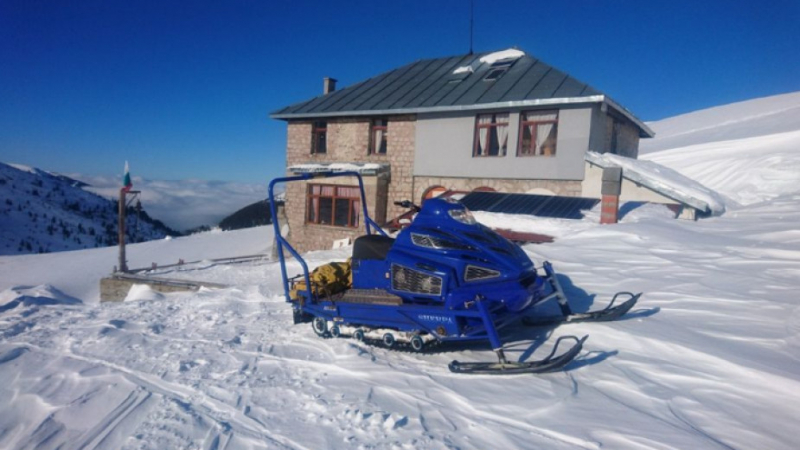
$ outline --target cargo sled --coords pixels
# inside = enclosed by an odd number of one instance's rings
[[[392,239],[368,215],[361,176],[355,172],[324,172],[273,179],[268,187],[272,218],[277,218],[274,190],[278,184],[334,177],[353,177],[357,179],[361,196],[361,218],[366,234],[354,240],[351,260],[322,266],[311,272],[303,258],[281,234],[277,220],[273,221],[286,301],[292,305],[295,323],[310,322],[315,333],[322,337],[348,337],[393,348],[401,347],[420,352],[439,342],[486,341],[497,354],[498,362],[470,363],[454,361],[448,366],[452,372],[498,374],[539,373],[560,370],[579,354],[587,337],[564,336],[558,339],[550,355],[538,361],[514,362],[506,358],[499,331],[511,324],[524,319],[529,326],[547,322],[601,321],[616,319],[632,308],[641,294],[618,293],[608,308],[590,313],[574,314],[549,262],[544,262],[539,271],[521,248],[476,221],[465,207],[456,201],[431,198],[419,208],[407,201],[398,204],[419,210],[412,223]],[[531,315],[534,305],[554,299],[560,307],[561,316],[544,318]],[[302,273],[291,278],[287,272],[286,251],[302,266]],[[561,342],[571,342],[573,346],[558,353]],[[624,303],[614,306],[616,298],[625,298]]]

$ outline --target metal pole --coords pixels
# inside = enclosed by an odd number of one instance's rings
[[[125,240],[125,227],[126,219],[125,221],[126,207],[126,193],[125,189],[121,189],[118,207],[118,231],[119,253],[119,272],[127,272],[128,268],[126,263]]]
[[[473,53],[473,33],[474,25],[473,27],[474,7],[474,0],[470,0],[470,45],[469,54],[472,55]]]

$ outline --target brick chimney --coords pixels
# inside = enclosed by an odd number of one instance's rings
[[[337,80],[329,77],[324,77],[323,82],[323,94],[327,95],[328,94],[336,90],[336,84]]]
[[[602,196],[601,215],[601,224],[612,224],[618,222],[619,208],[619,197],[621,193],[622,171],[622,167],[608,167],[603,169],[601,192]]]

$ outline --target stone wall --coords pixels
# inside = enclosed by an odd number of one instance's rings
[[[523,193],[549,191],[556,195],[567,196],[580,196],[582,187],[581,181],[571,180],[528,180],[487,178],[487,179],[465,178],[430,177],[414,177],[414,198],[416,203],[420,202],[423,195],[427,189],[433,186],[442,186],[450,190],[471,191],[480,187],[486,187],[491,188],[498,192],[511,193]]]
[[[348,177],[319,179],[309,181],[294,182],[287,184],[287,201],[285,205],[286,218],[289,224],[289,234],[287,238],[295,249],[302,252],[332,248],[333,241],[348,238],[352,241],[357,237],[365,234],[366,230],[363,218],[359,220],[359,226],[354,228],[306,223],[306,198],[309,184],[330,184],[353,186],[358,183]],[[385,205],[380,205],[380,200],[386,197],[388,181],[388,176],[383,174],[376,176],[363,176],[364,187],[368,213],[374,220],[381,215],[385,216]]]
[[[368,155],[362,160],[365,162],[386,163],[390,165],[391,173],[391,180],[388,186],[388,198],[386,216],[389,220],[405,212],[405,210],[393,204],[393,201],[412,200],[413,194],[413,171],[415,144],[415,116],[398,116],[396,117],[389,117],[387,133],[387,151],[386,155],[374,154]],[[368,130],[365,139],[369,142]]]
[[[413,163],[415,144],[415,116],[389,116],[388,121],[386,154],[368,154],[370,118],[327,119],[327,152],[323,154],[311,154],[311,141],[312,121],[294,121],[288,123],[287,146],[287,166],[308,163],[329,163],[340,162],[377,163],[389,165],[389,173],[377,176],[363,176],[368,210],[372,219],[381,224],[405,211],[394,205],[394,201],[412,198],[413,186]],[[330,248],[334,240],[350,237],[351,239],[365,233],[363,223],[356,229],[305,223],[307,182],[297,182],[287,185],[286,212],[290,228],[289,240],[298,251]],[[338,184],[353,185],[355,181],[342,178],[312,181],[321,184]]]
[[[100,302],[122,302],[127,296],[131,288],[135,285],[146,285],[154,291],[162,293],[167,293],[191,291],[197,291],[202,287],[219,289],[229,287],[222,284],[184,280],[169,279],[145,276],[123,273],[118,273],[105,277],[100,280]]]

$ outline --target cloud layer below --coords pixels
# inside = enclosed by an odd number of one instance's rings
[[[143,208],[150,216],[163,222],[171,228],[181,231],[203,225],[215,226],[225,217],[243,207],[267,197],[267,187],[263,184],[197,180],[176,180],[172,181],[150,180],[139,177],[133,177],[133,189],[141,191],[141,201]],[[66,175],[90,185],[84,189],[102,196],[114,199],[118,198],[122,178],[118,177],[75,174]]]

